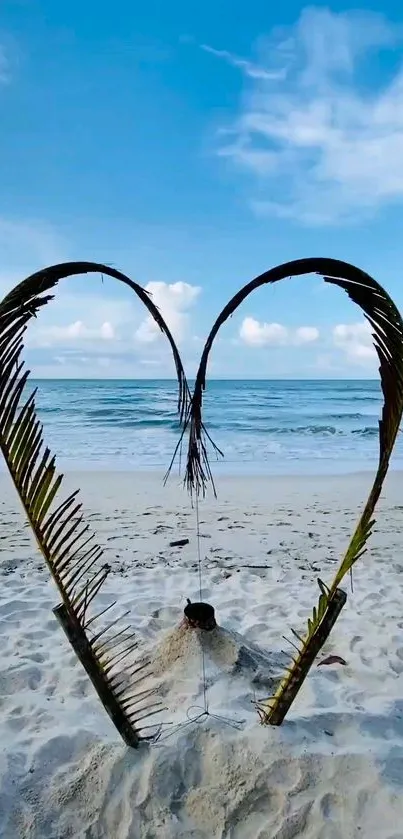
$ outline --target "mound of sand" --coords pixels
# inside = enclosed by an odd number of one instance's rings
[[[180,672],[200,673],[203,653],[206,672],[210,679],[210,687],[214,678],[224,674],[228,677],[249,679],[251,686],[262,685],[272,688],[279,679],[286,660],[283,653],[270,654],[260,650],[258,646],[249,642],[238,633],[217,625],[211,632],[190,628],[183,622],[163,635],[152,654],[152,668],[155,675],[161,677],[167,682],[172,683]]]

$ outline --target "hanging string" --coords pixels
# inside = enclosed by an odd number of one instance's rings
[[[196,521],[197,552],[198,565],[199,585],[199,598],[202,602],[202,563],[201,556],[200,531],[199,508],[198,497],[198,493],[196,493],[195,505]]]
[[[198,563],[199,589],[199,600],[202,601],[202,570],[201,547],[200,525],[199,512],[199,496],[196,490],[195,499],[196,527],[197,555]],[[202,670],[203,700],[204,713],[208,715],[207,690],[206,670],[205,663],[205,652],[203,636],[201,634]]]

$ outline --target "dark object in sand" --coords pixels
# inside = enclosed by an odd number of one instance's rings
[[[169,544],[170,547],[182,547],[189,543],[189,539],[187,538],[186,538],[178,540],[172,541]]]
[[[341,657],[337,655],[329,655],[329,656],[322,660],[323,661],[318,662],[317,666],[329,665],[337,663],[346,666],[347,662]]]
[[[213,607],[209,604],[202,602],[198,602],[192,603],[188,598],[187,605],[184,610],[185,620],[186,624],[191,628],[196,628],[210,631],[216,628],[215,612]]]

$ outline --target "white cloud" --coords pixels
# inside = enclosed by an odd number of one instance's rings
[[[319,339],[319,330],[315,327],[303,326],[296,329],[295,334],[295,342],[298,344],[306,344],[314,342]]]
[[[372,361],[377,358],[372,338],[370,326],[366,321],[362,323],[346,324],[339,324],[334,327],[333,332],[333,340],[336,347],[344,352],[348,359],[352,361],[365,364]]]
[[[249,316],[244,318],[241,325],[239,334],[242,341],[249,346],[280,345],[287,342],[288,334],[287,329],[279,323],[261,323],[252,317]]]
[[[263,72],[254,76],[248,70],[249,62],[245,60],[246,87],[242,95],[238,119],[224,131],[228,139],[217,152],[254,176],[255,190],[251,203],[258,213],[274,213],[283,217],[294,217],[311,224],[321,224],[367,216],[383,205],[403,200],[403,67],[400,57],[393,52],[403,39],[403,27],[391,26],[381,14],[358,11],[335,13],[325,8],[306,8],[293,28],[275,32],[260,48],[259,65]],[[369,89],[367,80],[369,63],[380,50],[389,50],[391,72],[383,78],[379,63],[373,62],[371,76],[377,74],[376,85]],[[217,49],[216,54],[228,61],[231,55]],[[232,63],[241,68],[242,60],[233,57]]]
[[[101,325],[100,332],[100,337],[104,340],[111,340],[115,338],[115,332],[113,327],[109,322],[105,322]]]
[[[201,288],[184,282],[178,282],[171,284],[163,282],[149,282],[145,288],[150,294],[153,301],[159,309],[175,339],[181,341],[186,335],[188,324],[188,310],[192,307],[200,293]],[[153,343],[161,333],[159,328],[152,317],[148,315],[141,323],[135,334],[136,339],[141,343]]]
[[[66,326],[55,325],[37,329],[31,336],[28,332],[26,340],[27,346],[38,347],[49,347],[59,345],[68,345],[70,344],[79,345],[85,342],[112,341],[115,337],[115,331],[110,322],[106,321],[98,327],[88,327],[82,321],[78,320]]]
[[[243,319],[239,332],[239,336],[244,343],[250,346],[263,346],[268,345],[279,346],[289,344],[306,344],[314,342],[319,339],[319,331],[316,327],[302,326],[295,329],[290,329],[281,324],[261,322],[250,316],[248,316]]]

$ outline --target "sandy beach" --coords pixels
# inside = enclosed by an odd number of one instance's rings
[[[163,717],[174,724],[156,745],[129,751],[120,740],[51,612],[59,598],[21,511],[19,501],[6,473],[0,475],[0,734],[0,835],[6,839],[116,839],[152,839],[156,837],[196,839],[353,839],[403,839],[403,524],[402,473],[390,473],[378,510],[377,523],[366,556],[356,565],[353,594],[348,585],[348,602],[323,652],[342,656],[348,664],[314,667],[281,728],[261,727],[252,700],[269,694],[269,685],[292,650],[283,639],[291,626],[301,630],[317,597],[316,577],[329,581],[344,550],[369,489],[370,473],[343,477],[219,478],[217,500],[210,495],[200,505],[203,598],[213,605],[222,634],[220,643],[206,650],[207,697],[211,713],[228,718],[232,725],[214,717],[178,728],[202,701],[201,661],[197,634],[179,630],[186,599],[198,600],[197,550],[195,513],[179,479],[173,476],[164,488],[159,474],[93,472],[66,476],[66,489],[80,487],[88,518],[97,533],[112,571],[100,598],[102,603],[117,598],[122,609],[129,608],[143,646],[151,652],[167,710]],[[261,667],[253,669],[250,660],[262,650]],[[169,547],[172,540],[189,538],[185,547]]]

